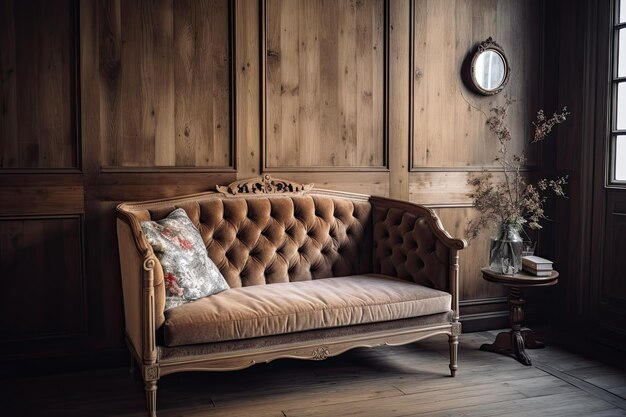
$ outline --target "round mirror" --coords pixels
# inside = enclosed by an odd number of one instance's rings
[[[471,86],[477,92],[484,95],[491,95],[496,94],[502,90],[508,81],[510,70],[506,57],[502,48],[491,38],[489,38],[480,44],[477,50],[473,55],[471,66]]]

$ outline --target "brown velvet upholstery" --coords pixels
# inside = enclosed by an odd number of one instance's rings
[[[290,333],[322,328],[327,328],[401,319],[447,312],[452,307],[450,294],[412,283],[380,275],[356,275],[352,276],[231,289],[166,311],[166,321],[164,327],[165,345],[170,346],[215,342]]]
[[[449,312],[397,320],[330,328],[318,329],[300,332],[245,339],[192,345],[178,346],[173,347],[160,345],[158,356],[160,362],[165,363],[169,361],[174,361],[193,358],[199,355],[204,355],[224,353],[230,353],[247,350],[264,349],[287,344],[311,341],[322,344],[334,339],[348,336],[353,337],[398,329],[412,328],[449,323],[452,318],[453,312]]]
[[[458,251],[466,247],[466,241],[451,238],[431,209],[410,202],[325,190],[305,190],[306,186],[280,181],[281,189],[268,175],[258,179],[242,180],[214,192],[138,203],[123,203],[118,206],[118,232],[126,324],[127,341],[144,379],[149,415],[156,417],[156,384],[160,377],[176,372],[206,370],[211,371],[235,370],[281,358],[322,359],[340,354],[354,347],[405,344],[436,335],[448,334],[450,347],[450,372],[453,377],[457,369],[458,337],[461,331],[459,320],[459,276]],[[165,296],[162,269],[141,230],[140,221],[161,219],[178,207],[183,208],[200,231],[209,254],[231,286],[229,290],[167,311],[165,324],[163,310]],[[295,193],[277,194],[291,190]]]
[[[371,271],[371,257],[361,255],[371,253],[371,227],[370,204],[322,196],[283,197],[244,199],[213,199],[181,205],[198,228],[205,242],[210,257],[220,269],[231,288],[245,286],[367,273]],[[169,214],[175,207],[168,207],[150,211],[152,220],[157,220]]]
[[[444,291],[449,291],[449,281],[448,274],[450,254],[450,250],[431,230],[426,217],[398,208],[381,207],[375,206],[373,210],[374,248],[374,272],[399,278],[412,280],[418,284]]]

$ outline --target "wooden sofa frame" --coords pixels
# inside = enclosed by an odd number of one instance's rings
[[[415,342],[435,335],[444,334],[449,336],[450,371],[453,378],[458,368],[457,355],[461,324],[459,320],[459,260],[458,251],[468,246],[465,240],[452,238],[444,229],[437,215],[430,209],[420,205],[392,199],[336,191],[313,189],[311,193],[360,201],[368,201],[373,205],[379,205],[408,211],[426,219],[431,230],[439,241],[449,249],[449,288],[451,296],[452,319],[447,323],[380,331],[354,336],[327,338],[321,341],[294,342],[282,345],[231,352],[225,352],[173,360],[159,360],[155,322],[155,268],[160,267],[151,247],[140,232],[139,221],[131,214],[133,210],[160,203],[171,204],[216,193],[210,192],[188,196],[137,203],[122,203],[117,208],[118,240],[132,240],[134,250],[120,253],[126,325],[126,340],[132,356],[131,361],[136,363],[144,381],[149,415],[156,416],[156,391],[159,378],[172,373],[187,371],[227,371],[243,369],[258,363],[268,362],[282,358],[322,360],[358,347],[394,346]],[[287,181],[275,180],[266,176],[262,179],[243,181],[232,184],[228,187],[218,187],[218,191],[225,194],[224,198],[229,198],[229,194],[246,194],[246,186],[252,184],[257,188],[248,187],[248,193],[260,193],[267,197],[274,193],[298,193],[309,191],[311,187],[296,185]],[[276,184],[287,184],[284,190],[276,190]],[[259,192],[259,183],[264,188]]]

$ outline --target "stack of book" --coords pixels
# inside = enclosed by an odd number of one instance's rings
[[[553,268],[553,262],[549,260],[536,256],[523,256],[522,259],[522,264],[523,270],[533,275],[542,277],[545,276],[551,276]]]

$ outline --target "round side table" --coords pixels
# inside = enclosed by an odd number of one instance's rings
[[[526,353],[525,348],[533,349],[546,347],[545,345],[537,340],[532,330],[524,327],[522,327],[524,322],[524,309],[525,301],[522,297],[521,289],[525,287],[530,287],[549,286],[557,283],[559,275],[557,271],[552,271],[550,276],[542,277],[531,275],[522,271],[512,275],[506,275],[497,273],[488,268],[482,268],[481,271],[485,280],[508,287],[510,292],[508,298],[508,302],[510,310],[511,331],[498,333],[493,344],[483,344],[479,350],[499,353],[514,357],[521,363],[530,367],[531,362]]]

